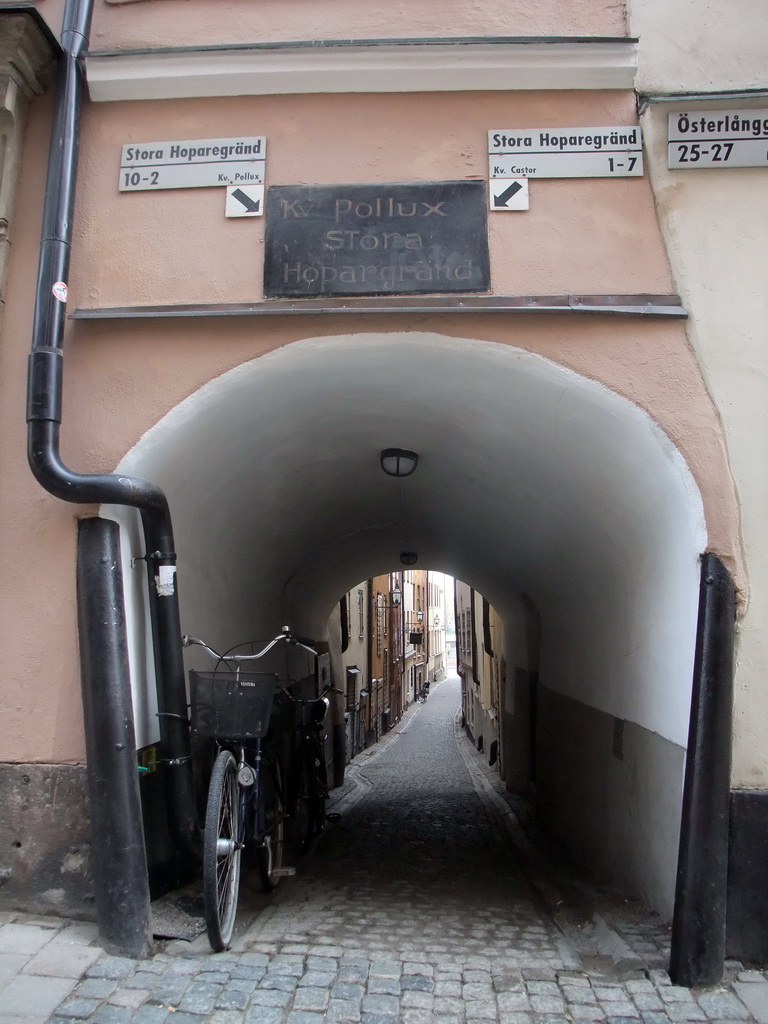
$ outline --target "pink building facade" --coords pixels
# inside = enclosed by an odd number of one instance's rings
[[[322,635],[335,604],[357,581],[400,569],[403,552],[470,584],[496,609],[506,671],[501,736],[510,783],[525,790],[530,751],[514,752],[530,725],[514,679],[538,679],[538,800],[545,827],[609,880],[673,917],[680,836],[694,843],[683,803],[697,639],[701,556],[716,558],[742,624],[737,646],[735,707],[714,731],[735,739],[717,791],[738,809],[742,793],[753,794],[760,821],[768,784],[768,736],[762,723],[766,623],[747,591],[768,574],[756,549],[764,493],[750,485],[748,410],[765,406],[752,376],[744,387],[744,410],[734,410],[734,377],[712,343],[709,326],[733,297],[707,311],[708,275],[697,266],[696,224],[703,225],[707,192],[667,169],[660,96],[702,106],[716,90],[692,56],[680,63],[680,82],[654,26],[654,4],[477,3],[400,5],[349,4],[181,0],[110,2],[66,5],[89,37],[81,58],[85,83],[66,278],[37,285],[52,121],[60,92],[52,77],[64,3],[44,0],[24,11],[0,9],[9,59],[3,73],[22,98],[4,109],[11,149],[2,184],[8,223],[0,349],[4,670],[0,685],[0,817],[13,845],[3,855],[5,899],[42,910],[90,911],[90,859],[80,661],[95,629],[76,590],[86,519],[115,523],[135,747],[168,761],[157,653],[157,608],[178,601],[178,627],[222,648],[290,626],[305,635]],[[32,424],[60,421],[60,461],[85,478],[144,479],[167,495],[176,550],[149,551],[136,504],[122,500],[128,484],[82,491],[86,501],[65,501],[40,485],[27,465],[23,399],[32,331],[49,329],[46,354],[33,357]],[[170,825],[147,848],[156,888],[173,876],[180,841]],[[381,473],[378,452],[395,444],[420,453],[413,477],[395,481]],[[164,819],[173,768],[141,782],[140,798]],[[753,86],[759,62],[751,50],[737,79],[723,60],[731,90]],[[41,381],[50,362],[63,383],[60,412]],[[756,190],[755,170],[727,179],[730,190]],[[719,26],[716,4],[701,31],[714,50]],[[165,640],[173,665],[180,659],[172,613]],[[624,760],[613,755],[616,721],[625,732]],[[12,23],[33,36],[25,60]],[[740,949],[745,928],[732,924],[732,949]],[[755,262],[734,244],[731,261]]]

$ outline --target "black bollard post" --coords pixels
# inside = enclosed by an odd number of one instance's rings
[[[135,958],[148,958],[151,949],[149,888],[140,799],[131,695],[118,524],[95,517],[80,522],[78,541],[77,595],[88,784],[91,820],[93,881],[100,937],[109,951]]]
[[[690,987],[717,984],[724,972],[730,787],[735,596],[731,575],[717,556],[708,552],[702,558],[698,625],[686,766],[669,974],[674,984]]]

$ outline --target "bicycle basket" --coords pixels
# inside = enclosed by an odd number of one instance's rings
[[[277,680],[277,674],[262,672],[241,672],[236,675],[226,672],[197,672],[192,669],[189,673],[190,679],[191,721],[193,730],[201,736],[243,740],[263,737],[268,730]]]

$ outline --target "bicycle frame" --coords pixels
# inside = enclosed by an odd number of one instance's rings
[[[229,712],[232,699],[245,701],[244,688],[266,680],[261,672],[241,678],[240,671],[262,658],[281,641],[318,655],[311,642],[285,629],[254,654],[220,654],[197,637],[183,636],[183,646],[200,645],[211,657],[227,666],[227,674],[239,683],[222,691],[216,686],[217,673],[193,674],[192,719],[200,708],[201,736],[214,739],[217,749],[209,783],[204,834],[203,881],[204,906],[209,938],[215,950],[225,949],[232,935],[239,888],[241,852],[250,841],[254,846],[264,891],[271,891],[283,875],[295,873],[295,868],[282,868],[285,820],[293,816],[308,823],[300,829],[299,850],[304,850],[323,825],[326,793],[324,754],[319,736],[330,701],[324,696],[307,700],[296,699],[283,687],[276,698],[270,690],[248,691],[251,703],[238,704],[233,718]],[[277,698],[291,702],[290,726],[281,730],[272,729]],[[283,760],[289,770],[287,785],[287,813],[282,771]],[[241,711],[251,708],[254,718],[242,717]],[[232,729],[230,737],[223,730]]]

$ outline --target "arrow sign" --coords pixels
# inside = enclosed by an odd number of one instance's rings
[[[243,185],[227,187],[225,217],[250,217],[263,216],[264,185]]]
[[[529,210],[528,178],[519,179],[492,179],[490,197],[491,201],[490,206],[491,210]]]
[[[246,212],[258,213],[260,208],[260,199],[253,200],[240,188],[236,188],[231,194],[231,198],[238,200],[245,208]]]
[[[522,190],[522,185],[517,181],[513,181],[512,184],[499,195],[494,195],[494,206],[499,207],[506,207],[508,200],[518,192]]]

